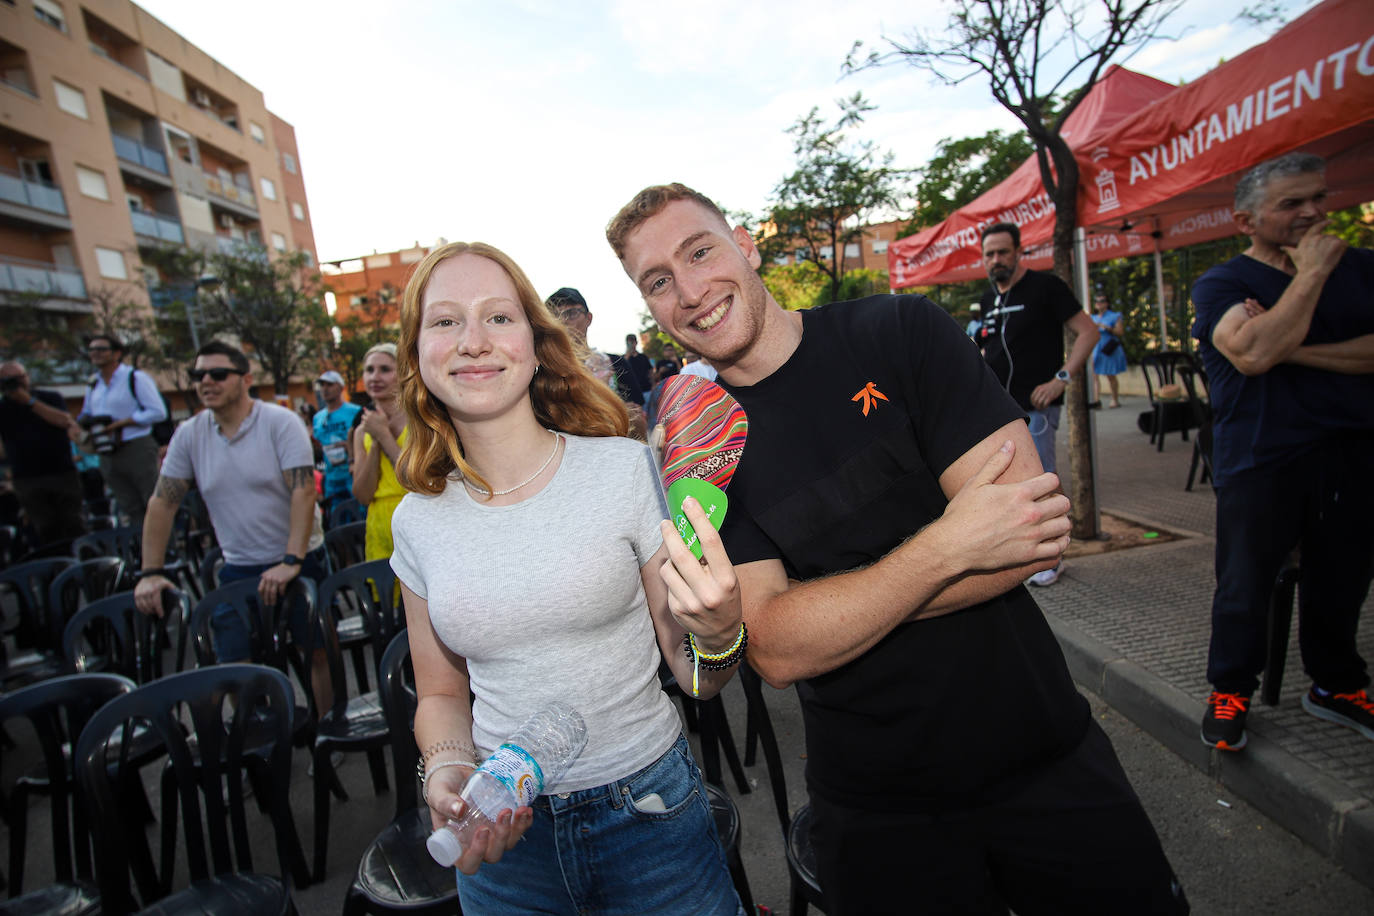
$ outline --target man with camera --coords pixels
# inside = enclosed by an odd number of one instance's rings
[[[87,351],[97,373],[89,386],[78,421],[88,432],[87,444],[99,455],[102,474],[121,511],[128,516],[132,526],[141,531],[147,504],[154,491],[158,472],[158,446],[151,434],[153,425],[166,419],[167,413],[159,391],[151,377],[123,363],[124,345],[109,334],[99,334],[88,340]]]
[[[17,360],[0,364],[0,437],[11,472],[14,491],[41,545],[76,537],[84,533],[80,481],[72,459],[71,443],[79,434],[76,423],[67,411],[62,396],[54,391],[32,388],[25,368]]]

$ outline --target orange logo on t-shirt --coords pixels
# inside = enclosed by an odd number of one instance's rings
[[[869,382],[857,393],[850,400],[859,402],[862,398],[862,412],[864,416],[867,416],[871,408],[876,408],[876,400],[888,401],[889,399],[878,390],[874,382]]]

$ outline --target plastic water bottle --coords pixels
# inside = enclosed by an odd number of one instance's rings
[[[426,842],[429,853],[439,865],[450,866],[457,861],[479,826],[493,824],[502,811],[530,805],[543,790],[562,776],[585,748],[587,739],[585,722],[576,710],[560,702],[552,702],[528,718],[472,775],[461,793],[466,805],[463,815],[435,831]]]

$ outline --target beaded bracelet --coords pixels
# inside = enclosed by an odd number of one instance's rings
[[[423,761],[417,761],[417,775],[421,780],[421,792],[423,801],[428,805],[427,792],[428,779],[437,771],[447,767],[464,766],[474,770],[479,768],[478,764],[469,760],[442,761],[427,769],[423,769]]]
[[[683,637],[684,651],[693,666],[692,693],[694,697],[699,695],[699,670],[725,670],[737,664],[743,659],[748,642],[747,628],[742,620],[735,642],[725,652],[713,654],[700,651],[696,643],[694,634],[689,632]]]
[[[442,751],[451,750],[464,751],[475,756],[475,750],[470,742],[464,742],[458,739],[450,739],[433,744],[420,755],[422,761],[426,761]]]

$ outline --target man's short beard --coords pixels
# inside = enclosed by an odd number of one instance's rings
[[[1012,277],[1014,272],[1013,268],[1001,266],[997,266],[989,269],[989,277],[995,282],[1004,282]]]

